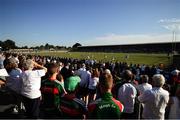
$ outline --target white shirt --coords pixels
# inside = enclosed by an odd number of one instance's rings
[[[138,84],[137,88],[141,95],[142,94],[144,93],[144,91],[149,90],[153,89],[152,88],[152,85],[148,83],[143,83],[139,85]]]
[[[137,92],[134,86],[130,83],[126,83],[124,84],[119,88],[118,93],[118,100],[120,100],[120,101],[124,106],[124,113],[133,113],[134,111],[135,98],[137,94]]]
[[[11,69],[11,73],[10,71],[8,78],[7,76],[6,86],[17,93],[20,93],[22,85],[22,79],[21,75],[22,71],[19,69],[13,69],[12,71]]]
[[[164,119],[165,109],[169,100],[169,95],[168,91],[167,91],[162,88],[161,88],[156,87],[152,88],[152,90],[148,90],[143,93],[143,94],[138,97],[139,101],[143,103],[144,103],[144,107],[142,116],[144,117],[142,118],[149,119]]]
[[[88,70],[87,72],[85,68],[80,68],[78,71],[78,75],[80,76],[81,80],[79,85],[82,87],[87,87],[85,86],[89,87],[86,85],[88,85],[90,77],[91,77],[91,74]]]
[[[169,119],[180,119],[180,101],[175,95],[173,98],[172,96],[173,103],[170,108],[169,115]]]
[[[92,78],[91,76],[89,83],[89,87],[87,88],[94,90],[95,90],[97,85],[99,81],[99,78],[98,77],[94,77]]]
[[[40,88],[41,82],[41,77],[45,75],[45,70],[27,70],[23,72],[22,75],[22,79],[23,81],[21,93],[22,95],[31,99],[33,99],[37,98],[41,96]]]

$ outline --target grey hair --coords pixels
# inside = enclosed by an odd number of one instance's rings
[[[111,74],[111,71],[109,69],[105,69],[104,73],[109,74]]]
[[[142,83],[148,83],[149,79],[148,75],[142,75],[140,76],[142,80]]]
[[[165,79],[163,75],[159,74],[155,74],[153,77],[153,83],[155,87],[162,87],[165,83]]]
[[[24,61],[23,65],[24,69],[28,70],[32,70],[34,67],[33,61],[30,59],[28,59]]]

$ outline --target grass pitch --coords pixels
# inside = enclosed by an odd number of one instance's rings
[[[111,53],[93,52],[75,52],[57,51],[38,51],[40,52],[32,53],[33,55],[48,56],[52,56],[65,58],[69,58],[86,59],[92,59],[103,62],[109,61],[114,62],[118,61],[121,62],[125,62],[130,63],[137,64],[158,65],[159,63],[163,63],[165,65],[170,65],[172,60],[172,58],[167,56],[167,54],[157,54],[139,53]]]

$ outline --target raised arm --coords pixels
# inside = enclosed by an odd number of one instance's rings
[[[34,66],[35,67],[37,67],[45,70],[45,72],[47,72],[47,68],[41,65],[34,61],[33,60]]]

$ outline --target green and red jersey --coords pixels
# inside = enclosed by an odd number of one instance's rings
[[[87,110],[85,102],[77,98],[76,97],[74,93],[70,94],[65,94],[61,99],[60,105],[60,109],[62,113],[64,118],[67,118],[80,119],[84,116],[83,115],[87,114]]]
[[[43,104],[45,108],[58,108],[60,104],[60,98],[64,92],[64,91],[61,84],[60,84],[54,80],[47,79],[45,80],[41,83],[41,88],[42,98]]]
[[[88,109],[88,118],[104,119],[119,119],[124,108],[123,104],[119,101],[113,98],[112,94],[107,92],[108,93],[103,94],[101,98],[89,104]]]

